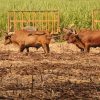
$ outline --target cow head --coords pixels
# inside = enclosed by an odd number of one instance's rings
[[[12,43],[11,38],[12,34],[10,34],[6,32],[4,44],[6,45]]]
[[[68,39],[67,42],[70,43],[75,43],[78,39],[78,35],[76,34],[71,34]]]
[[[82,41],[78,34],[71,34],[69,37],[68,41],[66,42],[71,43],[72,43],[76,45],[80,50],[81,48],[81,51],[84,51],[85,47],[85,45]]]
[[[70,35],[74,34],[78,34],[75,32],[77,31],[71,28],[63,28],[63,32],[65,33],[63,37],[64,40],[68,40]]]

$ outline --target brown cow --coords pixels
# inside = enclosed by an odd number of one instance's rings
[[[69,38],[68,38],[68,40],[71,43],[73,42],[74,44],[76,44],[75,42],[72,41],[77,41],[78,43],[84,44],[84,48],[81,46],[81,48],[83,48],[85,52],[89,52],[90,51],[90,47],[100,47],[100,31],[99,30],[93,31],[92,30],[87,30],[80,33],[76,33],[75,31],[70,34]],[[73,34],[73,33],[76,33],[76,34]],[[73,34],[73,35],[72,35]],[[79,46],[79,45],[78,46]]]
[[[84,44],[80,41],[82,40],[79,40],[78,36],[74,37],[74,36],[76,33],[77,32],[72,29],[64,28],[63,29],[64,34],[65,33],[63,37],[63,39],[69,43],[73,43],[74,44],[82,51],[84,51]],[[69,39],[69,37],[70,37],[70,38]]]
[[[38,48],[43,47],[44,51],[46,54],[49,53],[50,50],[49,45],[51,38],[51,36],[49,32],[45,31],[32,31],[30,32],[26,30],[18,30],[20,31],[15,31],[14,34],[9,34],[11,35],[7,34],[5,37],[5,43],[4,44],[6,45],[11,43],[15,43],[15,44],[19,45],[20,49],[20,52],[23,52],[25,48],[26,49],[28,54],[29,50],[29,47],[34,47],[38,49]]]

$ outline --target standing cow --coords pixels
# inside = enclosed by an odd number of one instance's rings
[[[84,45],[84,48],[82,46],[80,47],[84,49],[84,53],[85,52],[89,52],[90,51],[90,47],[100,47],[100,31],[98,30],[94,31],[90,30],[88,30],[78,33],[77,32],[73,30],[73,32],[71,32],[68,38],[67,38],[69,43],[72,43],[77,44],[73,41],[78,41],[76,42]],[[67,34],[67,36],[68,36],[68,35]],[[79,46],[79,45],[78,44],[78,46]]]
[[[51,38],[51,36],[49,32],[47,31],[32,31],[30,32],[26,30],[18,30],[20,31],[15,31],[14,34],[9,34],[11,35],[7,34],[6,33],[5,39],[5,43],[4,44],[6,45],[12,43],[19,45],[20,49],[20,52],[23,52],[25,48],[26,49],[28,54],[29,51],[29,47],[34,47],[38,49],[38,48],[42,47],[44,50],[44,51],[46,54],[49,53],[50,49],[49,46]]]

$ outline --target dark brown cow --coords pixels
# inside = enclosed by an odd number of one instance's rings
[[[81,46],[82,49],[84,49],[85,52],[89,52],[90,51],[90,47],[100,47],[100,31],[98,30],[97,31],[87,30],[80,33],[77,33],[74,31],[69,35],[69,37],[67,38],[68,39],[68,42],[76,44],[76,42],[75,41],[77,41],[78,46],[80,47],[80,45],[79,44],[83,44],[84,45],[84,47]],[[73,33],[75,33],[74,35]],[[78,43],[80,43],[78,44]],[[77,45],[76,46],[77,46]]]
[[[69,43],[73,43],[74,44],[83,52],[85,48],[85,45],[84,44],[78,36],[79,35],[73,34],[71,34],[68,39],[67,42]]]
[[[74,35],[77,34],[75,30],[66,28],[63,28],[63,32],[65,33],[63,37],[63,39],[69,43],[73,43],[74,44],[82,51],[84,51],[84,44],[81,42],[80,41],[78,37],[76,36],[75,38]],[[69,39],[69,37],[70,37],[70,38]]]
[[[34,47],[38,49],[38,48],[43,47],[44,51],[46,54],[49,53],[50,50],[49,45],[51,38],[51,36],[49,32],[47,31],[32,31],[30,32],[26,30],[18,30],[20,31],[15,31],[14,34],[9,34],[11,35],[7,34],[5,37],[5,43],[4,44],[6,45],[12,43],[19,45],[20,49],[20,52],[23,52],[24,49],[26,49],[28,54],[29,51],[29,47]]]

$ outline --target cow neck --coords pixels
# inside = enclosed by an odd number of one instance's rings
[[[81,43],[83,46],[84,44],[81,39],[79,33],[76,37],[77,41],[77,43]]]

